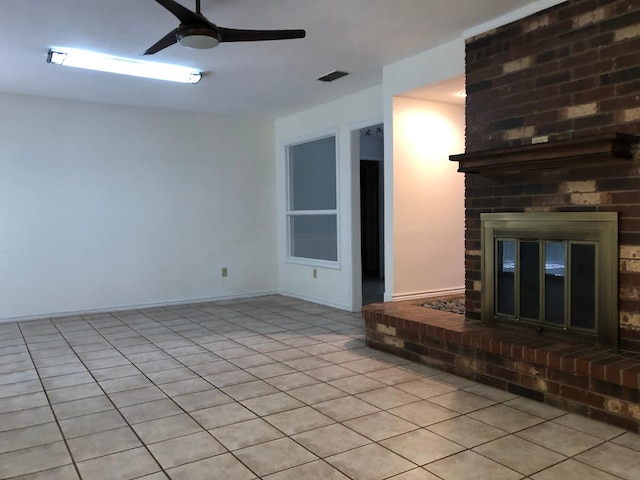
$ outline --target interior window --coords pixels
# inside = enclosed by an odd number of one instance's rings
[[[336,136],[330,136],[288,146],[287,153],[288,198],[287,207],[288,248],[290,258],[330,262],[338,262],[338,251],[336,157]]]

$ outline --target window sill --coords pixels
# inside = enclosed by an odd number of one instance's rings
[[[336,270],[341,270],[341,265],[339,261],[329,261],[310,259],[304,258],[288,257],[283,263],[304,266],[322,268]]]

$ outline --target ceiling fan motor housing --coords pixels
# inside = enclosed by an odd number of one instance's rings
[[[191,48],[200,49],[207,49],[216,47],[220,43],[221,39],[220,32],[216,29],[200,26],[180,26],[176,34],[177,38],[181,45]]]
[[[196,11],[191,11],[174,0],[155,0],[181,21],[179,27],[171,31],[144,52],[143,55],[149,55],[154,54],[178,42],[184,46],[197,49],[207,49],[215,47],[222,42],[240,42],[282,40],[298,38],[304,38],[306,34],[304,30],[256,30],[221,28],[209,21],[200,11],[200,0],[196,0]]]

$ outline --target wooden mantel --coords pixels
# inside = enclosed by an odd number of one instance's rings
[[[458,172],[488,174],[500,174],[510,172],[557,168],[613,159],[633,159],[635,146],[640,143],[640,137],[633,135],[618,133],[601,135],[553,142],[453,155],[448,158],[452,161],[459,162]]]

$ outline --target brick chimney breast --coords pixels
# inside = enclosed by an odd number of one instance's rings
[[[633,0],[569,0],[536,14],[469,39],[466,44],[467,97],[466,102],[466,155],[530,146],[535,138],[551,145],[564,140],[570,141],[623,133],[640,136],[640,2]],[[488,174],[470,167],[465,169],[466,201],[466,249],[467,319],[479,319],[480,214],[506,212],[617,212],[619,216],[620,269],[619,287],[620,347],[640,352],[640,157],[637,144],[628,158],[611,158],[593,161],[581,159],[571,162],[549,159],[543,168],[520,172],[511,167],[520,161],[506,161],[504,169]],[[491,162],[503,162],[502,157],[487,156],[478,160],[490,170]]]

